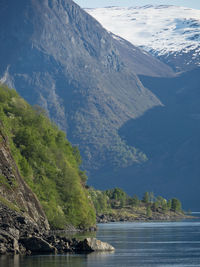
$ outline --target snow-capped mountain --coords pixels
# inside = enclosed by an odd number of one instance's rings
[[[86,11],[94,17],[109,31],[129,41],[134,44],[143,48],[174,68],[177,71],[190,70],[200,65],[200,10],[197,10],[184,7],[160,5],[158,6],[147,5],[149,6],[124,8],[122,7],[112,7],[92,9],[86,9]]]

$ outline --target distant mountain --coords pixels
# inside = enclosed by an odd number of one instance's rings
[[[142,162],[146,160],[145,154],[133,146],[128,146],[124,140],[119,136],[118,131],[128,120],[139,117],[146,111],[161,104],[158,98],[146,88],[142,84],[134,71],[140,74],[155,76],[172,76],[173,73],[170,68],[122,39],[118,41],[110,34],[94,19],[71,0],[55,1],[23,0],[19,1],[5,0],[0,3],[0,57],[1,61],[0,70],[1,81],[15,88],[30,104],[38,104],[45,108],[48,114],[61,128],[65,130],[70,141],[74,144],[79,146],[83,159],[84,167],[90,174],[103,169],[111,169],[127,167],[137,162]],[[137,65],[129,60],[135,57],[140,64],[137,72]],[[129,51],[124,50],[128,45]]]
[[[197,10],[184,7],[162,5],[158,6],[147,5],[142,7],[133,7],[129,8],[115,7],[92,9],[87,9],[86,11],[97,19],[105,28],[113,33],[146,50],[170,66],[177,72],[191,70],[199,66],[200,66],[200,10]]]
[[[104,188],[108,177],[110,177],[109,182],[110,187],[116,186],[121,187],[129,194],[135,193],[141,196],[145,190],[157,194],[161,194],[167,197],[177,197],[183,201],[183,207],[186,209],[198,210],[200,198],[199,192],[200,158],[199,146],[200,148],[200,107],[199,103],[200,93],[199,87],[200,81],[200,68],[199,68],[172,78],[165,78],[149,77],[145,76],[141,77],[142,83],[156,94],[162,102],[164,106],[158,106],[149,110],[142,116],[136,119],[129,120],[126,124],[123,125],[119,131],[120,136],[124,139],[129,146],[133,145],[137,147],[147,155],[148,161],[133,165],[126,168],[115,171],[103,171],[96,176],[95,183],[96,188]]]
[[[157,194],[161,193],[167,197],[176,196],[182,200],[185,208],[198,209],[200,198],[198,190],[200,170],[199,164],[200,160],[199,144],[200,126],[200,114],[199,103],[200,93],[199,89],[200,79],[200,11],[181,7],[169,6],[143,6],[145,7],[127,8],[116,7],[93,9],[87,9],[88,12],[101,22],[104,27],[118,36],[113,35],[120,41],[121,36],[135,45],[138,45],[138,49],[143,48],[173,68],[177,75],[173,77],[158,77],[144,74],[139,76],[142,84],[158,97],[162,104],[146,111],[143,115],[135,119],[131,119],[120,128],[119,133],[121,137],[129,146],[133,145],[139,149],[146,155],[148,160],[114,172],[107,171],[98,174],[94,184],[98,187],[102,188],[107,178],[105,177],[111,177],[109,181],[111,187],[117,182],[117,186],[122,187],[130,194],[134,191],[140,195],[146,190],[155,192]],[[134,62],[130,56],[126,56],[127,60]],[[140,64],[138,64],[138,75],[140,71]],[[126,49],[123,53],[128,53]]]
[[[158,192],[169,195],[175,195],[179,198],[184,200],[184,207],[187,208],[199,209],[200,194],[199,196],[200,154],[199,150],[200,144],[200,104],[199,106],[200,92],[199,88],[200,80],[200,68],[188,72],[184,73],[175,78],[159,78],[143,77],[142,80],[145,86],[146,85],[161,99],[163,106],[152,109],[145,113],[145,115],[135,120],[131,120],[120,129],[120,133],[129,145],[133,144],[141,149],[147,156],[149,161],[139,166],[134,166],[130,169],[124,170],[124,173],[127,173],[127,184],[126,189],[129,190],[131,183],[133,188],[147,188],[151,191]],[[137,177],[138,181],[134,182],[133,177]]]

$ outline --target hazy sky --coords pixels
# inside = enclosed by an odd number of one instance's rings
[[[154,4],[173,5],[189,7],[193,8],[200,9],[200,0],[73,0],[82,7],[96,7],[115,6],[140,6],[150,4]]]

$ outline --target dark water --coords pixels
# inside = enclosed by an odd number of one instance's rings
[[[112,223],[99,225],[99,230],[97,234],[97,238],[110,243],[117,249],[114,253],[99,253],[64,255],[48,255],[21,257],[22,256],[8,257],[0,257],[0,267],[62,267],[67,266],[80,267],[84,266],[93,267],[114,267],[118,266],[122,267],[129,266],[182,266],[200,266],[200,219],[196,219],[194,220],[188,220],[180,222],[163,222],[131,223]]]

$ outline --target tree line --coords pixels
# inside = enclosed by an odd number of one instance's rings
[[[150,218],[153,212],[158,212],[160,211],[164,213],[168,211],[177,212],[182,212],[182,207],[181,202],[177,198],[173,198],[168,200],[160,196],[156,196],[151,192],[145,192],[141,200],[135,193],[132,197],[130,196],[120,188],[116,188],[103,191],[97,190],[91,187],[89,190],[90,196],[95,207],[97,214],[103,213],[111,209],[117,209],[129,207],[133,207],[137,208],[142,207],[146,207],[146,214]]]

